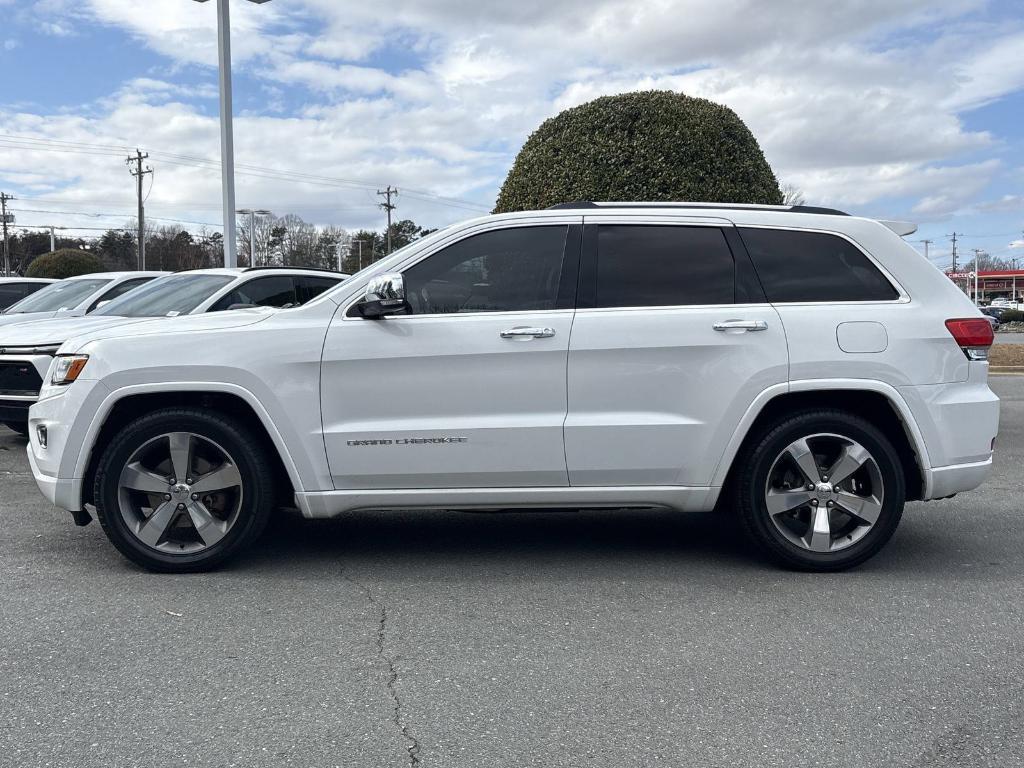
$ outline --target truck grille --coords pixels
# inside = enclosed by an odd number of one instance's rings
[[[33,365],[29,362],[6,362],[0,361],[0,398],[7,396],[37,396],[42,386],[42,379]]]

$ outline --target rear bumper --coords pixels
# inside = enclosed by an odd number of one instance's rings
[[[934,468],[928,471],[929,478],[926,483],[930,490],[928,494],[929,499],[945,498],[954,494],[975,489],[985,481],[992,470],[993,462],[991,456],[988,460],[979,462]]]
[[[935,499],[974,489],[984,482],[992,468],[993,446],[998,432],[1000,406],[999,399],[988,386],[988,364],[971,362],[968,381],[943,384],[901,387],[900,392],[907,404],[920,431],[927,454],[923,459],[925,482],[924,499]]]

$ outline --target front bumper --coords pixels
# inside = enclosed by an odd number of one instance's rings
[[[74,512],[83,510],[83,489],[88,459],[87,442],[98,407],[108,392],[104,386],[94,381],[79,380],[53,396],[44,397],[32,406],[29,412],[29,442],[27,449],[32,474],[42,494],[55,506]],[[47,431],[47,446],[39,445],[38,426],[45,426]]]

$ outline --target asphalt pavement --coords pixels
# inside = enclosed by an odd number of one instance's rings
[[[95,524],[80,530],[40,497],[28,472],[22,439],[0,430],[0,765],[5,766],[626,766],[1024,766],[1024,533],[1020,470],[1024,452],[1024,377],[992,377],[1004,405],[996,472],[984,488],[948,501],[909,505],[900,529],[884,552],[855,571],[834,575],[793,574],[763,562],[743,544],[730,520],[716,515],[602,511],[483,514],[437,512],[365,514],[317,523],[282,514],[252,554],[218,573],[189,576],[149,575],[121,559]]]

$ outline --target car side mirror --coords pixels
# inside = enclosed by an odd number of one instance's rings
[[[363,318],[370,319],[379,319],[389,315],[400,314],[408,311],[409,307],[406,298],[403,274],[398,273],[388,273],[372,278],[367,286],[366,292],[362,299],[356,304],[356,309]]]

